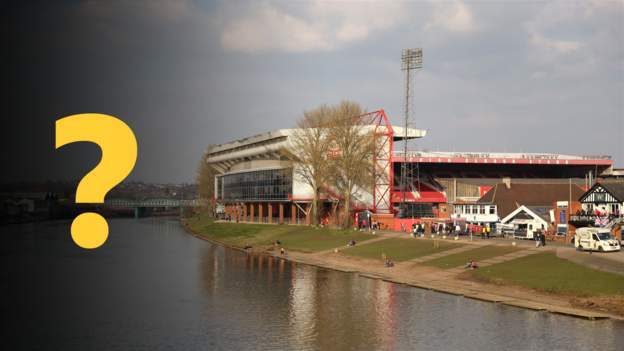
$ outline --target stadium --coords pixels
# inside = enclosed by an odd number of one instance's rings
[[[610,156],[554,154],[550,153],[430,152],[396,150],[395,143],[426,137],[426,130],[392,126],[383,109],[361,116],[372,129],[375,140],[374,163],[374,182],[369,189],[359,191],[352,205],[356,209],[370,211],[382,223],[391,228],[397,228],[398,218],[437,219],[449,218],[453,214],[455,205],[475,202],[496,184],[502,181],[512,181],[518,183],[573,183],[587,189],[593,179],[610,174],[613,170],[613,162]],[[224,213],[231,218],[242,221],[266,223],[310,223],[310,207],[313,190],[298,178],[294,169],[295,165],[280,151],[294,147],[290,139],[296,129],[280,129],[217,145],[209,150],[207,161],[217,172],[215,179],[215,201],[223,206]],[[331,188],[325,188],[323,197],[324,209],[328,222],[332,222],[331,213],[337,199]],[[402,183],[401,174],[404,166],[406,180]],[[402,190],[400,184],[407,184]]]

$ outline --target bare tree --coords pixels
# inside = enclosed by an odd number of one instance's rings
[[[340,195],[344,214],[342,226],[347,227],[350,223],[351,203],[355,201],[358,190],[370,191],[373,181],[373,163],[374,139],[370,128],[359,117],[365,113],[364,109],[358,104],[350,101],[344,101],[332,108],[332,116],[329,123],[330,127],[329,132],[331,149],[330,154],[330,183]]]
[[[329,149],[329,134],[328,121],[331,115],[332,109],[325,105],[319,107],[305,112],[297,124],[297,128],[293,132],[290,139],[292,147],[284,151],[293,162],[294,166],[294,173],[305,183],[313,189],[313,196],[311,208],[312,224],[317,225],[319,222],[319,201],[323,187],[327,184],[330,177],[329,172],[329,165],[327,161],[327,153]]]
[[[196,180],[198,193],[199,197],[207,207],[206,209],[208,213],[212,214],[212,206],[214,195],[215,183],[214,185],[216,172],[213,167],[208,164],[207,160],[212,146],[208,146],[202,155],[197,169]]]

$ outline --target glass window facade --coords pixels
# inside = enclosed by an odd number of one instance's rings
[[[254,171],[234,174],[222,176],[223,189],[222,194],[222,199],[226,201],[265,200],[287,200],[292,193],[292,168],[280,169]]]

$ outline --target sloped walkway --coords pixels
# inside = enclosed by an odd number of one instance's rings
[[[406,261],[408,263],[420,263],[432,260],[446,256],[455,254],[476,249],[476,248],[481,246],[467,244],[467,245],[453,249],[447,250],[437,253],[426,256],[416,258]]]
[[[490,266],[496,264],[502,263],[519,258],[520,258],[546,251],[533,248],[529,249],[522,250],[499,256],[497,256],[478,262],[477,263],[480,268]],[[465,270],[463,266],[458,267],[447,270],[452,273],[457,274],[462,272]]]
[[[556,252],[557,257],[569,260],[575,263],[579,264],[599,270],[617,274],[624,275],[624,262],[621,262],[610,257],[604,257],[604,255],[610,255],[615,256],[624,254],[621,252],[616,252],[601,255],[597,253],[590,254],[589,252],[572,250],[570,249],[557,249]]]
[[[377,242],[388,239],[388,237],[383,236],[379,236],[379,237],[362,241],[356,243],[356,246],[360,246],[368,244]],[[314,253],[316,255],[320,255],[334,252],[336,250],[340,250],[338,251],[349,248],[352,246],[345,245],[340,247],[332,248],[327,250],[321,251]]]

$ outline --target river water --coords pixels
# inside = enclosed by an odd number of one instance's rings
[[[106,244],[97,250],[87,251],[75,247],[69,235],[69,222],[47,223],[2,227],[2,315],[10,324],[8,336],[9,349],[52,350],[426,350],[624,350],[624,323],[608,321],[592,321],[499,305],[336,272],[260,256],[253,256],[216,246],[187,234],[176,220],[160,218],[146,219],[109,219],[111,233]]]

